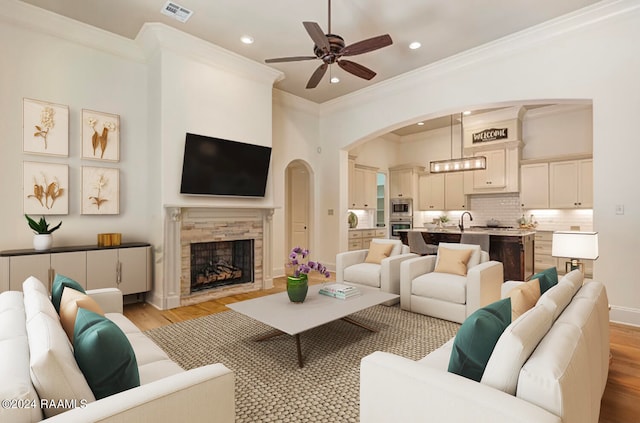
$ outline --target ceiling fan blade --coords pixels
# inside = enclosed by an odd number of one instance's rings
[[[272,63],[289,62],[300,61],[317,59],[317,57],[315,56],[295,56],[291,57],[275,58],[265,60],[265,63]]]
[[[315,88],[319,83],[323,77],[326,72],[328,65],[324,63],[318,67],[314,72],[308,82],[306,88],[309,89]]]
[[[391,37],[387,34],[371,38],[354,43],[345,47],[341,50],[340,55],[345,56],[350,56],[362,54],[382,48],[391,45],[392,41]]]
[[[368,68],[364,66],[354,62],[347,60],[340,60],[336,63],[344,70],[354,75],[364,79],[369,80],[376,76],[376,72],[375,72]]]
[[[309,35],[315,44],[317,46],[326,53],[328,53],[330,49],[330,45],[328,40],[326,36],[320,26],[315,22],[302,22]]]

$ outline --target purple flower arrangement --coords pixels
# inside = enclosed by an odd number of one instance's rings
[[[311,270],[315,270],[327,278],[330,277],[330,273],[325,266],[319,262],[311,261],[303,262],[298,258],[305,259],[309,254],[309,250],[298,247],[294,247],[289,254],[289,261],[287,267],[293,268],[293,276],[298,278],[302,274],[308,275]]]

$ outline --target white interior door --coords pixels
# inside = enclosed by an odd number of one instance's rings
[[[290,165],[288,169],[289,195],[288,202],[289,229],[290,239],[288,252],[292,248],[298,246],[305,248],[309,248],[309,204],[310,200],[309,193],[310,187],[308,170],[302,165]]]

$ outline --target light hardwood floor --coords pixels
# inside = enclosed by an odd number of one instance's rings
[[[610,341],[612,357],[608,380],[603,398],[600,419],[600,423],[635,423],[640,422],[640,328],[611,323],[610,328]],[[130,304],[125,306],[124,314],[142,330],[146,330],[174,323],[228,310],[227,304],[248,299],[283,291],[286,285],[286,278],[274,278],[274,288],[264,291],[237,295],[209,301],[194,305],[161,311],[152,306],[145,303]],[[313,284],[327,281],[320,277],[312,276],[309,280]]]

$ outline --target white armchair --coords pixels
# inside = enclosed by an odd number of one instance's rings
[[[336,282],[365,287],[370,288],[377,288],[384,292],[400,294],[400,265],[403,261],[420,256],[409,252],[409,247],[402,244],[400,240],[384,239],[372,239],[371,244],[384,245],[392,245],[391,250],[387,258],[383,258],[377,263],[365,262],[370,250],[367,249],[338,253],[336,257]],[[385,304],[390,305],[399,301],[397,300]]]
[[[441,255],[440,250],[436,256],[424,256],[404,261],[401,266],[400,277],[400,301],[402,309],[443,319],[461,323],[474,311],[501,298],[501,288],[503,281],[503,263],[489,260],[489,254],[481,250],[479,245],[448,243],[440,243],[438,247],[444,247],[453,250],[473,250],[466,265],[466,275],[434,272],[437,263]]]

